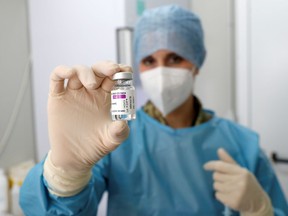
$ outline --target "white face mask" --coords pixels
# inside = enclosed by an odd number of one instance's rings
[[[142,87],[155,106],[159,109],[164,116],[165,116],[185,102],[192,93],[193,95],[194,83],[194,78],[191,70],[187,69],[180,68],[158,67],[153,69],[146,71],[140,74],[140,78],[142,83]]]

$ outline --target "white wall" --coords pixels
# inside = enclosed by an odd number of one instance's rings
[[[233,1],[227,0],[209,1],[211,0],[192,0],[192,9],[201,19],[205,35],[205,42],[207,49],[207,55],[203,66],[196,80],[196,94],[202,102],[204,107],[215,111],[217,115],[231,119],[235,119],[235,94],[234,75],[235,71],[234,66],[234,29],[233,22],[234,18]]]
[[[288,159],[288,145],[287,128],[288,116],[286,113],[288,109],[288,63],[287,59],[288,41],[288,26],[287,22],[288,18],[288,1],[284,0],[255,0],[251,2],[251,91],[251,124],[252,128],[260,132],[262,145],[268,154],[275,150],[279,155]],[[286,171],[279,166],[275,166],[288,198],[288,164],[286,164]]]
[[[242,117],[240,122],[249,126],[261,134],[261,145],[268,155],[273,151],[277,152],[281,157],[288,158],[288,148],[287,127],[288,115],[286,115],[288,108],[288,63],[287,59],[288,41],[288,27],[287,23],[288,17],[288,2],[284,0],[259,0],[249,1],[238,0],[237,15],[238,33],[240,33],[237,42],[237,77],[239,77],[238,88],[239,101],[238,105],[241,112]],[[275,165],[276,171],[288,198],[288,165]]]
[[[0,3],[0,74],[0,167],[10,167],[10,166],[30,159],[34,159],[35,153],[35,148],[33,126],[33,114],[30,75],[29,48],[27,17],[27,2],[22,0],[1,0]]]
[[[263,140],[263,147],[268,151],[277,151],[288,158],[288,137],[286,137],[288,116],[286,113],[288,109],[288,63],[287,59],[288,41],[288,26],[287,22],[288,18],[288,1],[282,0],[255,0],[251,2],[251,72],[252,98],[251,102],[252,116],[251,126],[257,130],[261,131]]]
[[[135,24],[137,20],[141,15],[144,10],[146,9],[158,7],[163,5],[172,4],[176,4],[184,8],[185,8],[189,9],[191,5],[191,0],[156,0],[158,1],[152,0],[125,0],[125,25],[127,26],[134,27]]]

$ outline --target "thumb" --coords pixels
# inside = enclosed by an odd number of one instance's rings
[[[218,156],[221,161],[226,162],[232,164],[237,164],[237,162],[229,155],[227,151],[222,148],[219,148],[217,152]]]
[[[112,121],[108,127],[108,130],[109,144],[110,142],[112,146],[113,144],[115,148],[125,140],[128,136],[130,131],[128,125],[126,121]]]

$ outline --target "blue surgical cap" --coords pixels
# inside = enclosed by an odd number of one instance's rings
[[[204,61],[206,52],[204,44],[204,37],[200,19],[193,13],[176,5],[169,5],[147,10],[146,10],[138,21],[135,28],[133,45],[134,53],[134,64],[135,68],[138,68],[141,60],[159,50],[164,49],[174,52],[194,64],[199,68],[201,67]]]

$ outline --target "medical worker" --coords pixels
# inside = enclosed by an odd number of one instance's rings
[[[212,111],[204,110],[200,101],[193,93],[196,76],[200,73],[206,54],[202,29],[199,18],[193,13],[174,5],[170,5],[146,11],[136,25],[134,43],[135,69],[139,74],[143,87],[150,99],[137,113],[137,120],[127,122],[121,121],[112,122],[110,114],[110,92],[113,86],[112,75],[120,71],[131,71],[130,67],[110,62],[101,62],[91,66],[57,67],[51,74],[48,108],[49,135],[51,148],[45,159],[31,170],[22,187],[20,201],[26,216],[63,215],[95,216],[103,192],[108,190],[108,215],[119,216],[155,215],[168,216],[176,216],[195,215],[200,216],[233,215],[256,216],[288,216],[288,207],[275,174],[268,160],[259,147],[259,137],[255,132],[224,119],[218,117]],[[67,88],[64,85],[64,79],[68,80]]]

